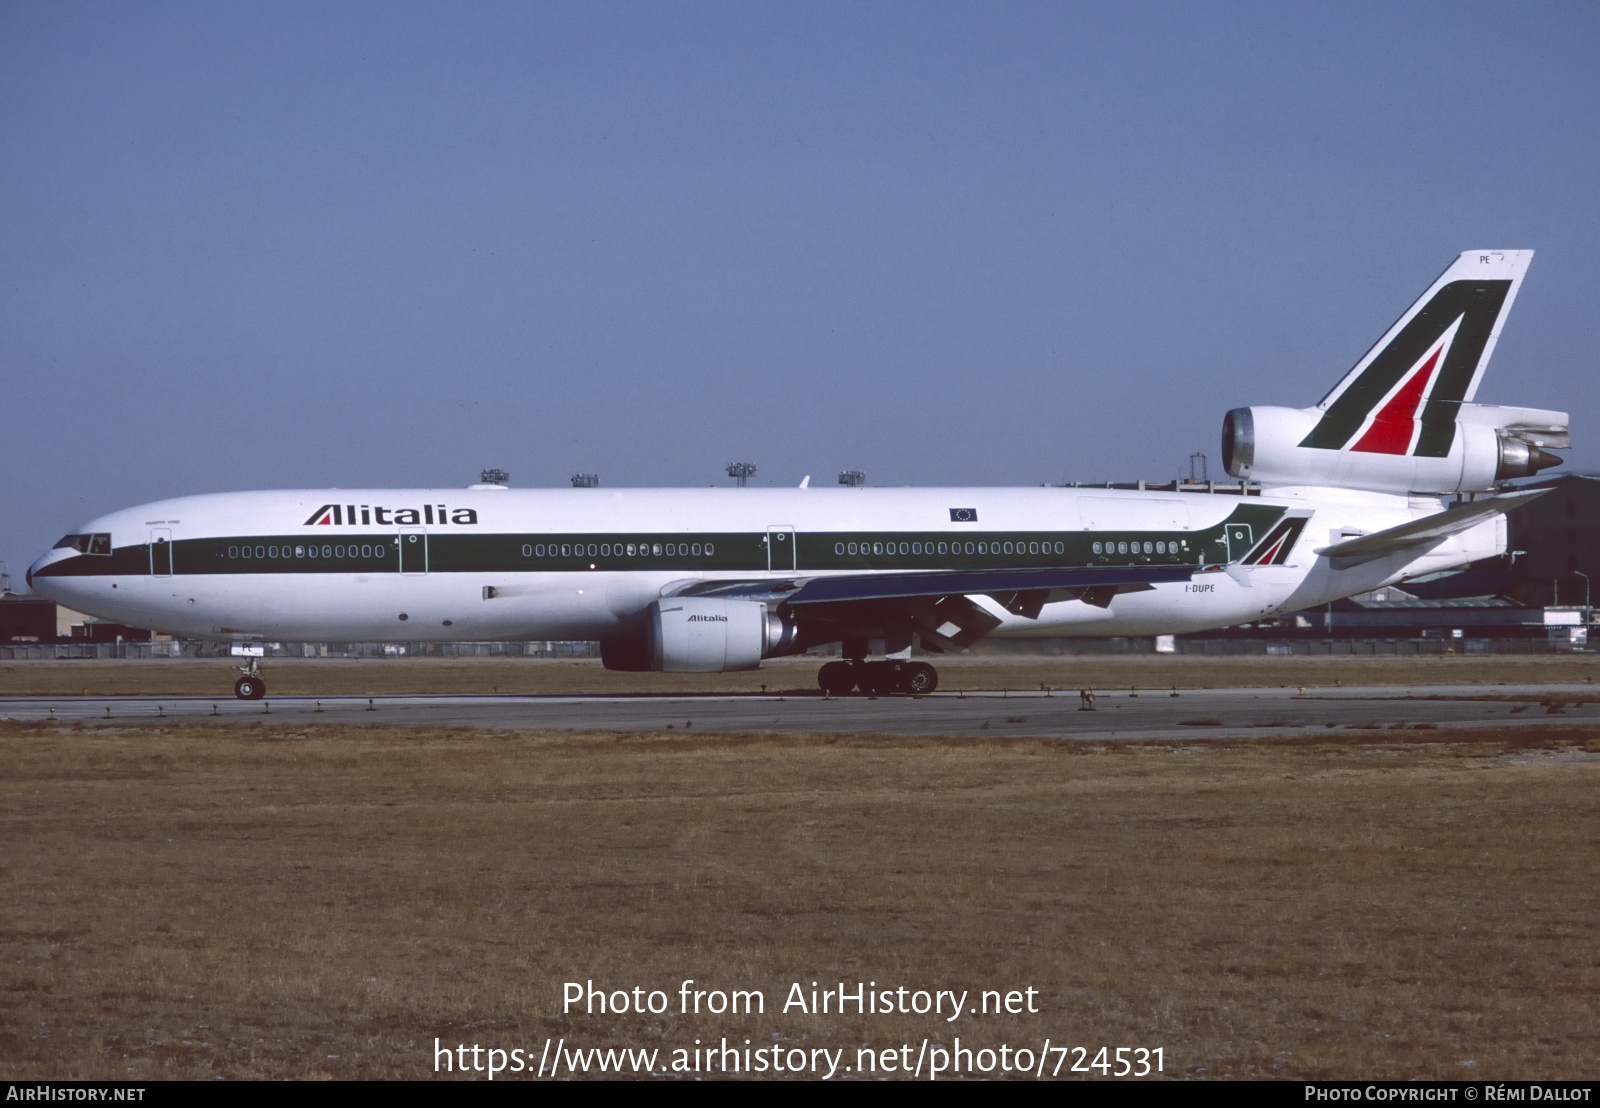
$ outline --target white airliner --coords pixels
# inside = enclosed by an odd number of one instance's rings
[[[1310,606],[1505,552],[1505,513],[1539,492],[1505,492],[1444,507],[1446,494],[1485,491],[1561,462],[1544,450],[1568,447],[1566,413],[1471,403],[1533,252],[1484,250],[1463,253],[1318,405],[1303,409],[1252,407],[1226,413],[1222,451],[1228,473],[1263,490],[1246,496],[1076,488],[538,489],[264,491],[183,497],[120,511],[86,523],[33,564],[27,578],[34,592],[96,617],[179,634],[225,640],[365,641],[599,640],[607,668],[702,673],[756,668],[763,659],[839,642],[846,659],[822,666],[818,684],[831,692],[933,691],[938,674],[910,650],[960,651],[986,635],[1139,636],[1223,627]],[[249,700],[266,688],[253,663],[234,691]]]

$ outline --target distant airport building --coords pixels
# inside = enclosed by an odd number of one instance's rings
[[[84,628],[101,622],[40,597],[14,594],[8,591],[0,594],[0,642],[54,642],[85,637],[89,632]],[[149,637],[150,631],[122,628],[131,636]]]
[[[20,596],[8,592],[0,596],[0,641],[53,641],[60,633],[57,622],[58,606],[52,601],[32,597]]]
[[[1550,493],[1509,515],[1509,548],[1519,553],[1505,557],[1512,582],[1503,592],[1526,605],[1591,605],[1595,597],[1591,582],[1600,577],[1600,476],[1571,475],[1530,486],[1553,488]]]

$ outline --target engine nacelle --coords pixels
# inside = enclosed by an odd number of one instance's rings
[[[1297,485],[1350,488],[1397,493],[1447,493],[1491,488],[1497,481],[1532,475],[1563,461],[1540,447],[1567,448],[1567,413],[1531,409],[1461,403],[1448,435],[1430,435],[1432,455],[1423,455],[1421,427],[1385,428],[1384,435],[1350,434],[1353,445],[1314,445],[1326,417],[1322,410],[1261,407],[1233,409],[1226,414],[1222,436],[1223,467],[1234,477],[1271,486]],[[1448,439],[1448,451],[1439,451],[1440,439]]]
[[[768,612],[764,604],[752,601],[697,597],[672,597],[653,602],[648,609],[650,669],[681,674],[757,669],[762,658],[785,652],[795,644],[797,630],[792,622]]]

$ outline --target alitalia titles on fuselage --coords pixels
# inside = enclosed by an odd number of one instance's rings
[[[361,526],[384,525],[418,526],[445,525],[475,525],[479,522],[476,510],[471,508],[457,508],[452,511],[444,504],[424,504],[421,509],[413,508],[392,509],[381,506],[359,505],[359,516],[357,505],[329,503],[320,507],[307,518],[302,526]]]

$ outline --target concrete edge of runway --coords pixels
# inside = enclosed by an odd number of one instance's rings
[[[1479,687],[1387,686],[1309,690],[1263,688],[1100,693],[1091,714],[1076,693],[1030,692],[938,693],[927,696],[846,697],[728,694],[693,696],[534,696],[506,694],[269,697],[259,702],[205,696],[0,697],[0,718],[22,724],[141,726],[179,724],[312,726],[327,725],[498,731],[636,732],[735,735],[819,733],[868,736],[1185,742],[1262,739],[1403,735],[1414,743],[1428,732],[1539,727],[1600,727],[1600,704],[1591,685]]]

